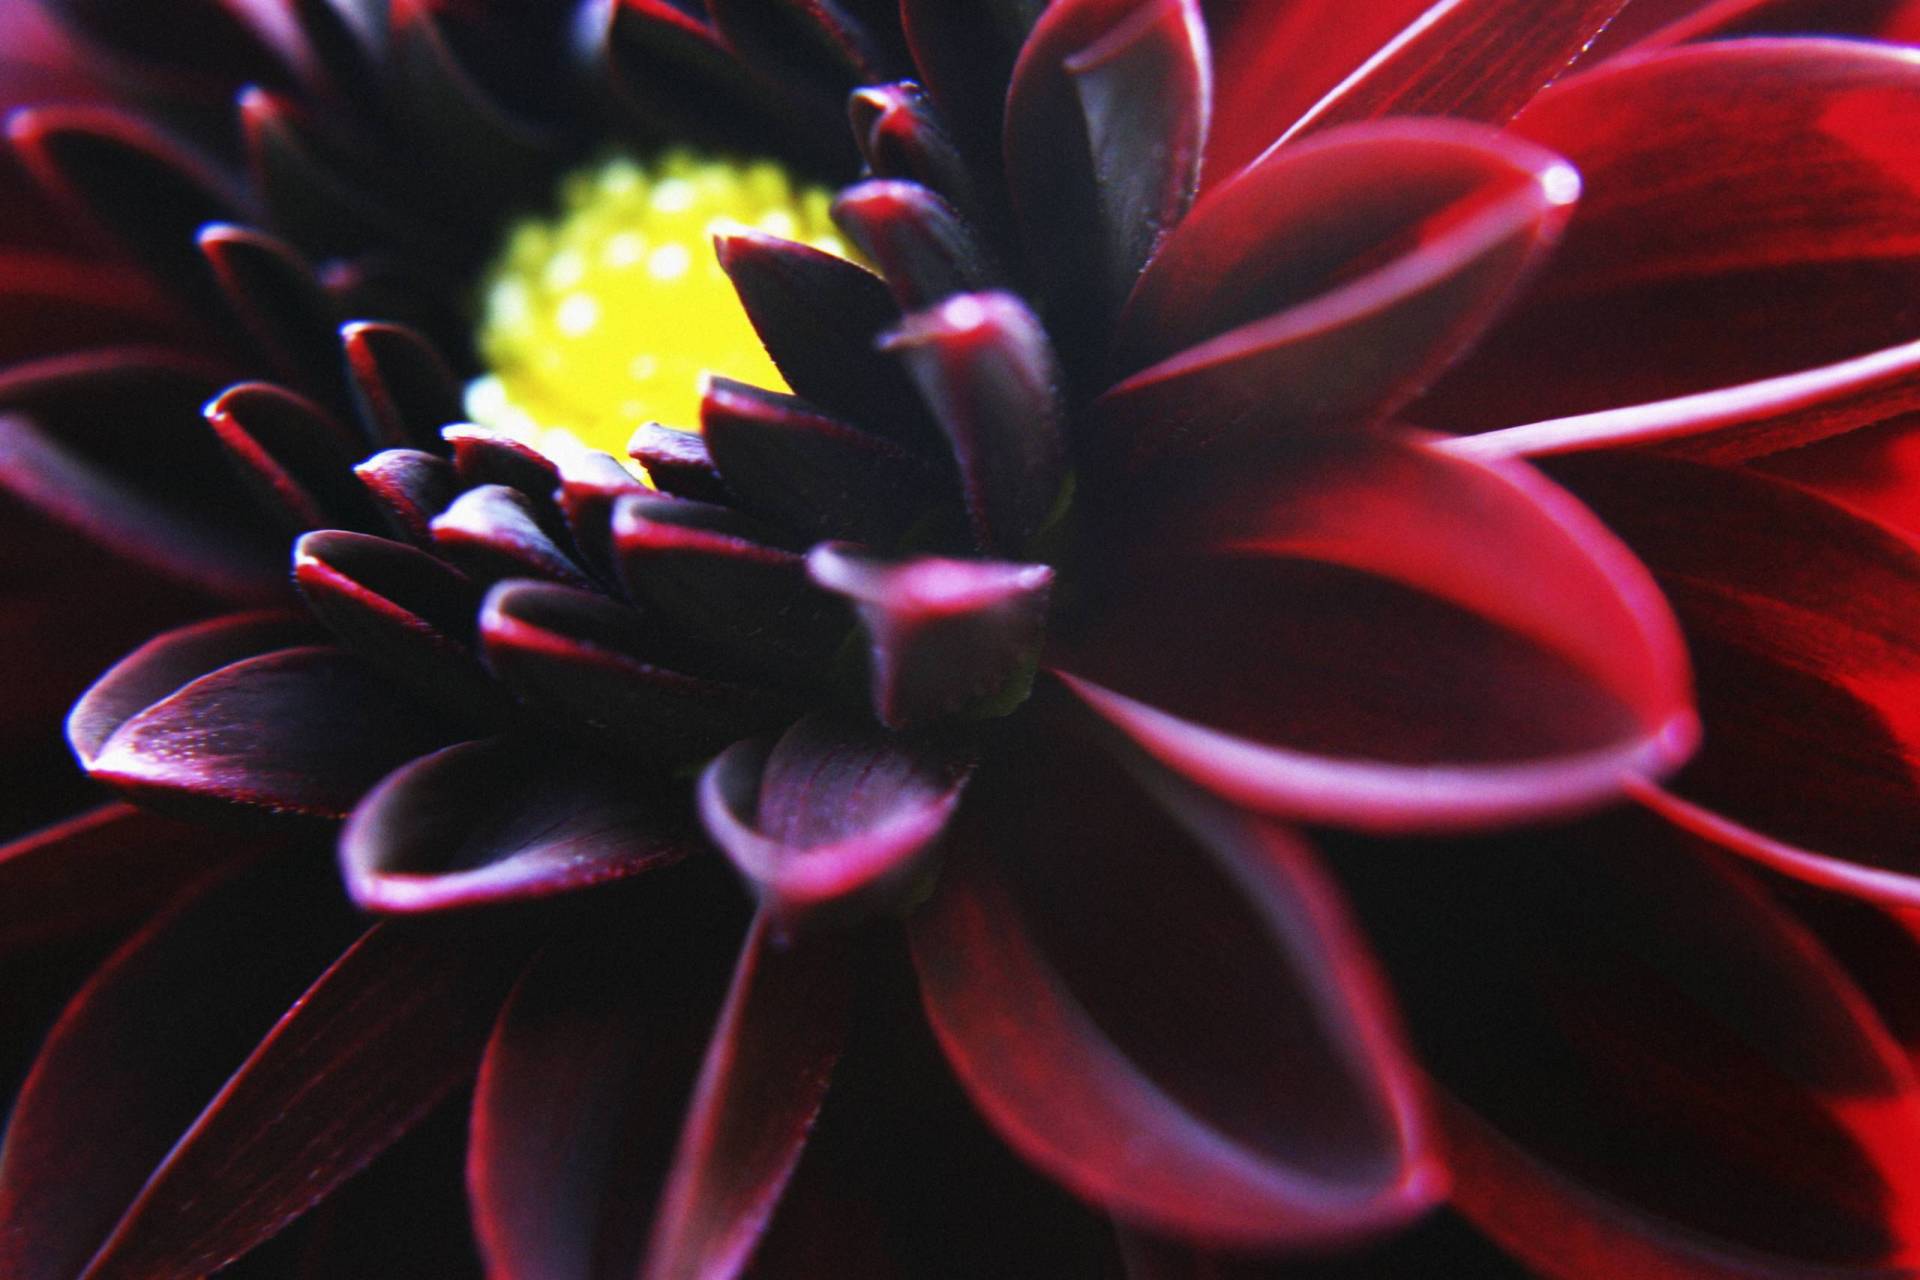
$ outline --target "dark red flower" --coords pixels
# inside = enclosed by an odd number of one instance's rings
[[[607,0],[591,5],[63,0],[5,7],[12,157],[0,171],[0,514],[9,524],[9,831],[0,859],[0,966],[41,978],[1,1011],[19,1087],[0,1160],[0,1274],[45,1280],[245,1274],[539,1277],[1437,1275],[1870,1277],[1920,1269],[1920,1007],[1906,985],[1920,900],[1920,570],[1906,457],[1920,382],[1920,62],[1913,4],[1717,0],[980,0]],[[85,792],[50,753],[50,710],[143,635],[71,708],[64,737],[111,802],[43,827]],[[758,386],[686,336],[735,327],[741,309],[769,363]],[[716,286],[677,234],[715,215]],[[614,422],[637,469],[581,444]],[[637,396],[701,368],[698,400]],[[600,270],[654,280],[643,293],[598,292]]]

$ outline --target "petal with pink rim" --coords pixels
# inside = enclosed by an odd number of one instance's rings
[[[932,899],[908,920],[925,1009],[956,1073],[985,1117],[1018,1152],[1080,1196],[1139,1227],[1205,1244],[1263,1250],[1328,1246],[1388,1230],[1420,1214],[1442,1190],[1443,1173],[1426,1148],[1417,1094],[1369,960],[1300,837],[1188,794],[1175,798],[1178,820],[1084,741],[1066,735],[1028,740],[1015,765],[977,780]]]
[[[1233,802],[1283,817],[1381,831],[1469,829],[1594,807],[1618,796],[1628,777],[1666,773],[1688,757],[1697,735],[1680,632],[1652,579],[1624,546],[1570,496],[1524,465],[1455,460],[1417,443],[1380,443],[1271,454],[1262,465],[1198,476],[1127,542],[1108,570],[1126,579],[1099,608],[1061,626],[1044,663],[1152,756]]]

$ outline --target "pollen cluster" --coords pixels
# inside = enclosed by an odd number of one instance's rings
[[[487,371],[467,387],[467,414],[476,421],[548,449],[582,444],[620,457],[635,428],[650,422],[697,430],[703,377],[718,374],[782,391],[786,385],[765,353],[713,251],[714,236],[746,229],[798,241],[844,257],[847,252],[828,217],[829,191],[797,183],[773,161],[732,161],[677,148],[645,162],[622,156],[573,173],[561,182],[557,212],[517,223],[481,282],[476,344]]]

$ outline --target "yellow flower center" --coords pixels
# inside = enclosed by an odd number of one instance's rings
[[[749,229],[848,256],[828,216],[830,192],[797,183],[775,162],[729,160],[676,148],[644,163],[623,156],[570,174],[561,184],[559,210],[551,218],[531,217],[515,225],[482,281],[477,345],[488,372],[467,386],[466,409],[472,420],[549,450],[583,445],[621,457],[635,428],[650,422],[697,430],[704,377],[713,373],[781,391],[787,387],[760,343],[712,249],[715,235]]]

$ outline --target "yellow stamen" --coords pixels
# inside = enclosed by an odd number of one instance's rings
[[[467,412],[475,421],[547,449],[585,446],[621,456],[634,429],[649,422],[696,430],[703,378],[712,373],[783,391],[787,388],[759,341],[712,249],[714,235],[745,229],[796,240],[841,256],[850,256],[828,217],[829,191],[797,183],[775,162],[726,160],[678,148],[645,163],[622,157],[573,173],[562,181],[558,213],[517,223],[482,280],[477,346],[488,371],[467,387]]]

